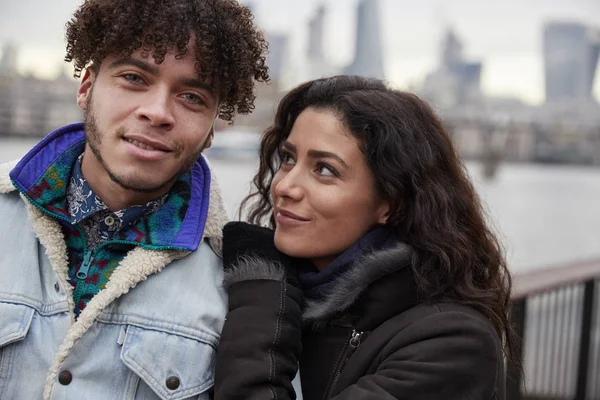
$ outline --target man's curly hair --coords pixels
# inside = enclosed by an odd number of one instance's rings
[[[265,63],[267,44],[262,34],[253,23],[253,17],[249,9],[233,0],[86,0],[76,11],[66,26],[66,39],[67,43],[65,61],[74,61],[74,77],[80,77],[82,70],[89,67],[97,68],[106,56],[113,55],[127,58],[140,49],[157,63],[162,63],[168,51],[174,51],[177,58],[186,54],[190,39],[195,37],[196,67],[200,78],[214,82],[220,99],[219,117],[230,122],[235,113],[246,114],[254,109],[254,80],[268,82],[268,69]]]

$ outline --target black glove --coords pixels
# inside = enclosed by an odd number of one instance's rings
[[[294,265],[298,260],[279,251],[274,244],[274,230],[244,222],[228,222],[223,229],[223,262],[225,270],[228,271],[251,259],[259,258],[270,263],[270,266],[280,266],[285,273],[285,280],[296,287],[300,287],[297,277],[297,271]],[[272,271],[269,271],[269,266],[256,266],[251,273],[255,274],[250,277],[246,276],[246,279],[252,278],[257,279],[269,279]],[[242,278],[234,278],[234,281],[238,281]],[[230,281],[229,284],[235,283]]]
[[[216,356],[215,379],[215,400],[260,400],[270,398],[285,400],[297,398],[291,383],[296,374],[301,348],[302,312],[302,293],[295,277],[294,259],[278,251],[274,245],[274,234],[273,230],[241,222],[232,222],[225,225],[223,232],[223,259],[225,271],[225,284],[229,293],[228,311]]]

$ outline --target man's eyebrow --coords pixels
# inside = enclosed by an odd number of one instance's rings
[[[119,59],[113,62],[109,65],[109,69],[113,69],[117,68],[121,66],[134,66],[147,72],[153,74],[158,74],[158,68],[155,66],[141,60],[130,58],[122,58],[124,59]]]
[[[180,85],[201,90],[204,90],[208,92],[212,95],[214,95],[215,94],[215,90],[214,86],[200,80],[201,79],[189,78],[180,78],[176,80]]]
[[[342,158],[336,154],[331,152],[318,150],[308,150],[308,157],[319,159],[320,158],[330,158],[335,160],[341,164],[344,168],[348,168],[348,166]],[[295,153],[297,149],[295,145],[286,140],[286,141],[282,142],[281,147],[289,150]]]
[[[144,61],[132,58],[123,58],[125,59],[120,59],[113,62],[109,65],[109,69],[113,69],[117,68],[121,66],[134,66],[147,72],[154,75],[158,75],[160,70],[156,66]],[[207,91],[214,96],[215,92],[214,86],[195,78],[179,78],[177,81],[180,85]]]

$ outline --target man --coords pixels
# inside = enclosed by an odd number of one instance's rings
[[[220,261],[221,227],[227,220],[217,187],[200,152],[211,145],[215,118],[230,120],[235,113],[247,113],[252,110],[254,80],[268,81],[263,35],[253,26],[251,11],[232,0],[85,0],[67,25],[67,61],[74,61],[76,76],[84,71],[76,102],[85,113],[85,124],[68,125],[48,135],[18,163],[0,165],[0,248],[0,399],[208,399],[214,380],[214,356],[227,308]]]

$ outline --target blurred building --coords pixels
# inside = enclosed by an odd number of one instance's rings
[[[309,34],[307,56],[309,60],[325,62],[325,52],[323,47],[324,37],[325,6],[322,3],[317,9],[314,16],[309,20]]]
[[[17,49],[13,47],[5,48],[0,63],[0,135],[44,136],[58,127],[83,120],[83,115],[76,103],[76,93],[79,86],[78,82],[70,77],[63,74],[52,80],[45,80],[30,76],[19,75],[16,69]]]
[[[279,33],[265,32],[265,38],[269,45],[269,49],[266,62],[269,68],[269,75],[276,91],[280,86],[284,78],[287,68],[289,41],[287,35]]]
[[[336,74],[340,71],[326,58],[324,49],[325,21],[326,11],[325,7],[322,3],[318,7],[315,13],[308,23],[308,40],[306,69],[301,75],[301,80],[305,81],[319,78]]]
[[[440,50],[440,65],[436,70],[428,74],[424,82],[422,93],[425,98],[439,107],[445,108],[474,101],[479,99],[481,95],[480,88],[480,81],[482,65],[481,62],[472,62],[465,59],[463,53],[463,44],[453,30],[449,29],[446,33],[441,43]]]
[[[268,43],[268,51],[266,60],[266,64],[269,68],[269,75],[270,79],[269,83],[259,82],[255,85],[254,93],[256,96],[254,103],[254,110],[250,113],[245,115],[239,114],[234,116],[234,121],[231,123],[218,119],[216,121],[216,130],[220,132],[235,131],[237,134],[247,132],[255,132],[263,130],[272,123],[274,113],[278,103],[282,96],[282,88],[289,79],[290,67],[290,42],[289,35],[281,32],[263,31],[265,39]],[[244,5],[249,8],[255,17],[259,14],[254,1],[243,1]],[[217,153],[220,151],[215,149],[213,153]],[[224,137],[233,137],[236,135],[228,136]],[[215,147],[219,148],[220,144]]]
[[[8,43],[3,46],[2,53],[2,57],[0,60],[0,73],[16,73],[17,67],[17,58],[18,54],[16,46],[10,43]]]
[[[373,77],[384,79],[385,77],[383,62],[383,56],[380,29],[381,25],[379,14],[379,0],[360,0],[357,12],[357,25],[354,60],[345,70],[344,73],[349,74]]]
[[[250,9],[251,12],[255,15],[256,8],[254,2],[252,1],[243,1],[243,4]]]
[[[600,106],[591,99],[594,72],[596,68],[600,41],[596,32],[577,24],[549,24],[544,27],[547,94],[554,93],[553,99],[540,106],[528,105],[515,98],[486,96],[480,89],[482,64],[464,59],[462,42],[452,30],[448,30],[441,43],[439,68],[428,74],[419,93],[431,103],[443,119],[455,145],[461,156],[471,159],[480,159],[492,164],[500,160],[523,162],[562,163],[600,165]]]
[[[543,38],[543,46],[546,102],[574,102],[579,103],[593,101],[592,92],[600,48],[600,30],[591,28],[579,23],[569,22],[551,22],[544,25]]]

